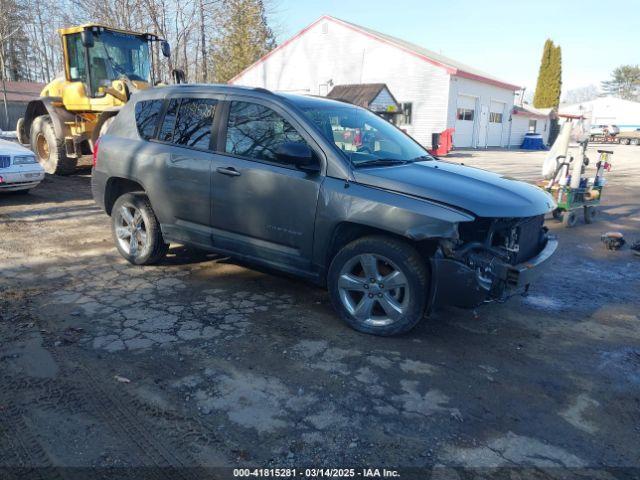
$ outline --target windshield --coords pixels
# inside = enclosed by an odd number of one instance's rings
[[[409,137],[382,118],[365,109],[353,106],[329,104],[323,106],[315,105],[301,107],[306,116],[318,126],[325,136],[337,146],[355,166],[389,163],[390,164],[432,159],[428,152]]]
[[[111,81],[125,77],[131,80],[150,82],[150,63],[148,42],[142,38],[110,31],[106,31],[94,36],[94,44],[89,50],[89,58],[92,89],[96,95],[99,87],[111,86]]]

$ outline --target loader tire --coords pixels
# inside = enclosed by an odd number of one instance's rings
[[[31,126],[30,137],[31,149],[35,154],[38,161],[43,167],[46,173],[61,175],[69,175],[75,172],[77,164],[77,159],[69,158],[66,154],[64,139],[57,139],[52,121],[49,115],[43,115],[35,118]]]
[[[20,144],[25,145],[29,143],[29,140],[24,129],[24,118],[19,118],[16,125],[16,131],[17,139]]]

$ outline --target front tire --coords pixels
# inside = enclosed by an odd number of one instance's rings
[[[43,115],[35,118],[32,123],[30,131],[30,141],[31,149],[35,154],[38,161],[43,167],[46,173],[61,175],[69,175],[75,172],[77,161],[76,159],[67,157],[64,143],[64,139],[57,139],[52,120],[49,115]]]
[[[148,198],[143,193],[127,193],[118,198],[113,207],[111,215],[112,219],[112,234],[119,253],[129,262],[136,265],[148,265],[156,263],[166,255],[169,245],[164,242],[159,223],[152,209]]]
[[[331,263],[328,274],[328,287],[332,304],[341,318],[350,326],[356,330],[364,333],[383,336],[389,336],[404,333],[414,328],[424,316],[429,282],[429,275],[424,258],[408,243],[387,236],[369,236],[353,241],[341,249]]]

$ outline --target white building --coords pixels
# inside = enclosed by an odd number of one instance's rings
[[[524,138],[527,133],[537,133],[541,135],[544,145],[548,144],[551,125],[551,113],[552,109],[537,109],[527,104],[520,106],[514,106],[512,112],[508,145],[511,147],[519,147],[522,145]]]
[[[391,36],[329,16],[323,16],[236,76],[229,83],[265,88],[276,91],[296,92],[317,95],[327,95],[335,85],[348,85],[381,83],[386,85],[403,110],[404,115],[399,115],[397,123],[418,141],[427,147],[431,146],[431,134],[455,127],[454,146],[462,147],[508,146],[509,121],[514,103],[514,93],[519,87],[505,82],[483,72],[421,47]]]
[[[640,127],[640,103],[609,96],[605,97],[600,97],[593,100],[571,105],[561,105],[559,111],[561,115],[565,114],[583,116],[591,121],[591,125],[617,125],[621,131],[630,130],[634,130]]]

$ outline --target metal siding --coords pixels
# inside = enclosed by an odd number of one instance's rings
[[[327,33],[322,33],[322,25],[329,21],[323,20],[312,27],[297,38],[236,78],[233,83],[239,85],[261,87],[276,91],[303,92],[316,95],[320,93],[320,86],[331,80],[334,85],[360,83],[385,83],[398,102],[411,102],[413,106],[412,124],[400,127],[424,146],[431,147],[431,133],[445,130],[449,93],[449,75],[443,68],[433,65],[390,45],[382,43],[339,24],[329,22]]]
[[[476,113],[474,121],[474,147],[484,148],[486,146],[487,132],[480,132],[480,117],[483,106],[486,110],[488,116],[489,109],[492,101],[506,104],[504,115],[503,132],[501,139],[500,146],[506,146],[508,141],[508,133],[509,125],[508,123],[509,113],[514,103],[514,92],[511,90],[469,79],[451,75],[451,84],[449,94],[449,103],[447,127],[455,127],[456,119],[456,107],[458,95],[467,95],[477,97]],[[479,141],[484,138],[485,142]]]
[[[387,89],[382,89],[375,99],[371,103],[369,106],[370,109],[376,111],[386,111],[387,107],[391,106],[395,106],[395,102],[389,93]]]

